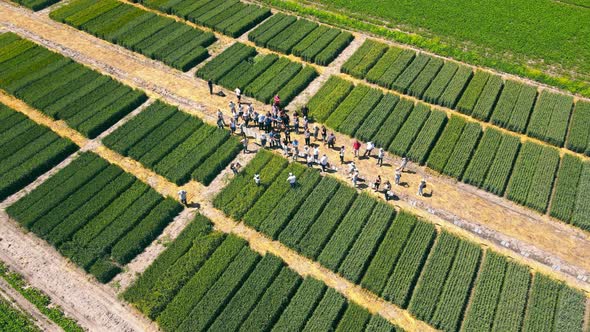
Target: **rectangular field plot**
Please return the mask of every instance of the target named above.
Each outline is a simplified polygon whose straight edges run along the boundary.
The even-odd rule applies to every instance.
[[[252,250],[245,241],[234,236],[212,231],[210,220],[198,215],[123,295],[124,299],[130,302],[141,311],[158,322],[163,331],[283,331],[287,330],[310,331],[373,331],[370,321],[378,320],[383,331],[398,331],[395,327],[379,316],[373,316],[321,282],[311,278],[304,279],[286,266],[282,260],[271,254],[261,256]]]
[[[271,15],[271,9],[241,2],[236,0],[202,0],[198,1],[190,0],[166,1],[158,0],[140,0],[133,2],[138,2],[148,7],[183,18],[194,23],[205,26],[235,38],[243,34]]]
[[[0,201],[20,190],[32,182],[40,175],[48,171],[78,149],[74,143],[57,135],[47,128],[37,124],[24,115],[13,110],[0,103]]]
[[[320,25],[314,22],[279,13],[274,15],[262,24],[248,34],[248,39],[258,45],[286,54],[293,54],[302,58],[307,61],[322,65],[327,65],[333,61],[350,43],[354,38],[351,33]]]
[[[213,43],[216,39],[213,33],[203,31],[165,17],[157,15],[130,5],[114,0],[106,0],[98,2],[85,0],[76,0],[54,11],[49,15],[53,19],[70,25],[101,38],[142,54],[152,59],[161,61],[179,70],[186,71],[206,59],[209,55],[206,47]]]
[[[231,137],[229,131],[205,124],[199,119],[183,112],[174,107],[158,101],[151,105],[136,117],[108,136],[102,141],[105,145],[122,154],[134,159],[180,186],[192,179],[207,185],[231,162],[240,151],[241,145],[237,138]]]
[[[121,271],[121,267],[129,262],[154,240],[181,210],[181,205],[171,199],[164,198],[150,187],[118,167],[109,163],[93,153],[84,153],[67,166],[26,196],[7,209],[8,214],[23,226],[48,242],[78,265],[96,277],[99,281],[106,283]]]
[[[143,92],[137,91],[116,81],[109,77],[98,73],[61,55],[52,52],[30,41],[23,39],[12,33],[0,34],[0,88],[17,97],[56,120],[63,120],[71,127],[92,139],[111,126],[145,101],[147,97]]]
[[[280,98],[280,105],[284,107],[309,85],[311,81],[317,77],[317,72],[310,66],[306,66],[275,55],[258,55],[255,48],[239,43],[235,43],[196,72],[197,77],[212,81],[230,89],[240,88],[244,95],[252,97],[262,102],[270,104],[277,94]]]
[[[214,200],[214,206],[235,218],[243,220],[247,225],[286,245],[354,283],[411,312],[420,319],[444,331],[473,330],[503,330],[509,320],[521,320],[526,308],[531,270],[509,262],[507,258],[454,235],[439,231],[431,224],[403,211],[397,212],[391,205],[365,194],[358,194],[355,189],[328,176],[323,177],[313,176],[318,172],[293,163],[289,164],[284,158],[262,151],[251,162]],[[584,301],[577,301],[574,293],[570,302],[575,303],[572,316],[564,318],[564,324],[571,324],[573,332],[582,330],[579,312],[584,312]],[[299,183],[292,189],[285,180],[290,172],[296,175]],[[251,179],[256,172],[261,176],[261,185],[257,186]],[[545,314],[540,310],[530,313],[535,321]],[[310,302],[320,301],[318,297],[310,298]],[[559,287],[576,292],[559,283]],[[516,310],[508,315],[505,310]],[[510,302],[513,292],[515,303]],[[283,327],[288,323],[279,321]]]

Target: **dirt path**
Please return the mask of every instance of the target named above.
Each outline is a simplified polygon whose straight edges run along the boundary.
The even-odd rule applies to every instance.
[[[394,203],[405,209],[409,209],[453,231],[504,253],[580,288],[590,290],[588,279],[590,268],[590,235],[584,232],[536,213],[498,197],[439,175],[431,174],[423,168],[416,168],[417,174],[404,173],[404,180],[410,184],[409,188],[395,188],[401,199]],[[132,86],[144,89],[152,96],[159,97],[213,123],[215,117],[214,113],[217,108],[226,109],[228,98],[210,97],[204,81],[188,76],[178,71],[64,25],[55,22],[45,16],[37,16],[0,2],[0,14],[7,29],[18,33],[103,72],[107,73]],[[357,163],[362,175],[371,174],[373,178],[377,173],[391,179],[393,171],[391,167],[377,168],[372,161],[363,160]],[[415,188],[422,176],[426,176],[430,187],[434,188],[435,196],[428,198],[415,197]],[[337,134],[338,144],[351,145],[352,139]],[[328,151],[329,160],[337,160],[337,151]],[[388,155],[388,164],[395,164],[399,159]],[[266,107],[260,103],[253,102],[258,110]],[[344,178],[346,173],[342,170],[337,175]],[[225,91],[228,96],[232,95],[229,91]]]
[[[4,279],[0,278],[0,297],[4,297],[8,301],[15,304],[20,310],[32,317],[34,322],[40,329],[44,331],[55,332],[64,331],[44,315],[40,311],[9,284]]]

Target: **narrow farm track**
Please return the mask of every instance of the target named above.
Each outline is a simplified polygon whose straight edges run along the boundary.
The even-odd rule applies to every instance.
[[[34,319],[34,324],[44,331],[55,332],[62,331],[61,328],[54,323],[47,317],[41,313],[38,309],[19,293],[13,288],[5,280],[0,278],[0,297],[5,297],[8,301],[13,302],[24,312],[29,315]]]
[[[499,251],[579,288],[588,290],[590,286],[584,279],[590,270],[590,240],[588,234],[568,226],[467,185],[459,184],[447,178],[429,174],[421,167],[416,174],[405,173],[403,180],[409,183],[410,188],[395,188],[401,199],[395,203],[401,207],[412,211],[477,242],[490,246]],[[200,116],[211,123],[214,121],[214,113],[217,108],[226,109],[227,99],[216,97],[212,98],[208,95],[205,82],[191,77],[144,57],[98,39],[79,31],[55,22],[45,16],[31,13],[1,2],[0,9],[6,28],[94,68],[107,73],[130,85],[144,89],[153,96],[158,96],[173,104],[178,105],[186,111]],[[393,171],[388,167],[381,169],[374,166],[374,161],[361,160],[357,163],[362,175],[369,174],[373,177],[378,173],[391,177]],[[429,184],[434,190],[434,196],[429,198],[415,198],[415,188],[422,176],[426,176]],[[337,134],[338,144],[350,145],[351,139]],[[337,152],[331,151],[327,155],[332,160],[337,160]],[[346,173],[342,169],[337,175],[345,179]],[[254,101],[255,108],[260,109],[264,106]],[[390,163],[395,162],[395,158],[388,158]]]
[[[373,313],[378,313],[391,322],[409,331],[435,331],[432,327],[414,318],[406,311],[386,301],[337,275],[319,264],[300,255],[279,242],[270,239],[251,228],[235,222],[224,216],[222,212],[214,208],[211,203],[212,196],[224,186],[220,182],[227,182],[227,169],[219,175],[217,184],[212,184],[211,189],[207,189],[193,181],[182,187],[189,192],[188,199],[189,203],[198,203],[200,212],[213,221],[216,230],[236,235],[248,241],[252,249],[262,254],[269,252],[281,258],[294,270],[304,277],[311,276],[342,293],[347,298],[366,308]],[[124,157],[105,147],[97,140],[89,140],[81,144],[84,150],[92,151],[148,184],[162,195],[177,198],[175,193],[182,188],[174,184],[146,169],[139,163]],[[135,260],[135,266],[130,267],[132,272],[114,280],[112,286],[121,282],[121,286],[130,284],[136,272],[140,272],[148,266],[164,248],[156,243],[146,249],[146,251]],[[0,101],[25,114],[39,113],[35,118],[38,123],[52,127],[58,124],[17,99],[3,94]],[[185,209],[167,228],[163,233],[172,237],[177,236],[197,212],[193,209]],[[5,242],[16,243],[15,247],[25,243],[15,238],[20,231],[16,222],[11,220],[4,211],[0,211],[0,218],[5,220],[0,226],[1,232],[6,226],[8,234],[13,236]],[[42,240],[29,233],[22,235],[37,241],[46,248],[35,249],[33,254],[50,251],[53,259],[69,265],[63,257]],[[21,270],[19,266],[3,255],[0,246],[0,257],[14,267],[33,283],[38,284],[33,276]],[[111,293],[118,287],[101,286],[93,283],[80,289],[93,287],[106,288],[111,294],[104,299],[116,301],[116,295]],[[37,273],[36,278],[45,279],[43,274]],[[76,134],[63,132],[64,137]],[[73,312],[72,316],[80,319],[78,313]],[[118,330],[133,331],[135,328]],[[247,164],[247,158],[240,161]],[[59,269],[57,262],[55,268]],[[71,281],[75,281],[74,276]],[[76,299],[75,295],[71,298]]]

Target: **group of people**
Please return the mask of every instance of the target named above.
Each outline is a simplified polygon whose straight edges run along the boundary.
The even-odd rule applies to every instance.
[[[332,131],[329,135],[326,126],[315,124],[311,129],[308,117],[309,110],[306,105],[301,108],[301,114],[294,112],[291,119],[288,112],[280,107],[281,101],[278,95],[274,97],[272,107],[269,112],[257,112],[251,103],[243,103],[240,89],[236,87],[235,92],[237,104],[230,100],[228,106],[232,114],[229,120],[229,127],[232,134],[240,133],[244,152],[248,152],[249,141],[245,130],[252,126],[258,128],[262,133],[259,138],[261,147],[277,148],[282,149],[285,155],[295,161],[302,159],[309,168],[319,164],[322,172],[326,172],[331,169],[336,169],[329,161],[325,152],[320,156],[319,140],[330,149],[336,149],[336,136]],[[370,141],[366,143],[364,152],[361,157],[361,143],[356,139],[352,145],[352,151],[355,159],[372,158],[374,149],[377,151],[375,156],[379,167],[383,166],[385,151]],[[395,197],[391,182],[387,179],[383,184],[383,189],[381,189],[382,179],[379,174],[371,186],[377,192],[381,191],[387,201]],[[394,184],[398,186],[406,185],[401,180],[402,174],[408,165],[408,159],[404,157],[394,173]],[[348,174],[355,189],[362,179],[354,161],[348,164],[349,170]],[[217,110],[217,126],[223,128],[227,126],[222,110]],[[426,180],[422,179],[418,187],[417,196],[424,196],[424,190],[426,186]],[[345,146],[339,146],[339,153],[340,164],[345,165]],[[296,187],[297,177],[290,172],[287,181],[292,188]],[[238,162],[230,164],[231,171],[237,175],[241,166]],[[297,138],[291,139],[291,133],[300,134],[302,129],[304,140],[302,145]],[[186,191],[182,190],[178,193],[181,202],[186,205]],[[253,179],[256,185],[261,185],[261,174],[255,173]],[[213,84],[210,80],[208,84],[210,94],[213,94]],[[312,145],[312,136],[314,141]]]

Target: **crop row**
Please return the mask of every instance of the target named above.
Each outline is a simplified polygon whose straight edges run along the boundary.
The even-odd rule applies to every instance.
[[[39,176],[61,162],[69,155],[79,148],[70,141],[60,137],[49,129],[35,123],[24,115],[13,110],[4,105],[0,104],[0,153],[1,164],[0,169],[0,201],[13,194],[32,182]]]
[[[335,290],[312,278],[303,279],[290,269],[278,257],[268,254],[262,257],[250,249],[244,241],[234,236],[212,231],[211,221],[199,214],[175,240],[122,296],[147,315],[158,322],[164,331],[189,331],[200,330],[223,331],[245,331],[264,330],[281,331],[285,328],[308,331],[336,329],[340,331],[370,331],[374,324],[386,331],[395,331],[395,327],[378,316],[372,316],[364,309],[348,301]],[[362,317],[362,321],[353,321],[358,317]]]
[[[228,186],[228,192],[222,191],[215,200],[215,205],[223,210],[223,204],[251,207],[242,218],[246,223],[333,271],[402,308],[406,308],[421,319],[444,331],[457,331],[461,329],[478,330],[485,325],[490,330],[498,326],[506,326],[508,320],[518,320],[522,324],[527,304],[527,292],[532,271],[508,261],[502,256],[445,232],[439,234],[432,224],[425,222],[406,212],[396,212],[392,206],[365,194],[357,194],[352,188],[327,176],[318,182],[310,173],[318,171],[303,168],[298,164],[285,165],[284,158],[265,153],[254,159],[254,163],[245,167],[244,174],[259,173],[265,185],[259,187],[239,176]],[[584,304],[572,295],[576,313],[564,320],[574,330],[581,330]],[[287,173],[297,174],[299,187],[292,190],[286,182]],[[263,188],[254,201],[242,194],[250,187]],[[522,294],[526,296],[515,303],[507,296]],[[531,319],[537,319],[544,313],[534,312]],[[311,183],[316,184],[311,192],[304,191]],[[293,193],[304,195],[306,199],[294,198]],[[279,174],[276,168],[282,164],[284,170]],[[572,290],[559,284],[560,288],[578,294]],[[524,291],[505,287],[524,287]],[[508,314],[495,313],[516,310]],[[244,205],[234,201],[245,201]],[[526,283],[522,282],[524,272]]]
[[[19,331],[30,332],[41,331],[34,323],[31,317],[22,312],[4,298],[0,298],[0,330],[8,332],[21,332]]]
[[[48,7],[60,1],[58,0],[11,0],[14,2],[36,11],[38,11]]]
[[[513,80],[505,80],[499,75],[480,70],[474,72],[471,68],[449,61],[444,61],[436,57],[393,46],[389,46],[372,40],[367,40],[359,49],[342,67],[343,72],[393,90],[419,98],[429,103],[436,104],[453,109],[479,120],[492,123],[515,132],[524,133],[559,147],[565,146],[575,152],[586,152],[589,143],[587,125],[590,121],[587,102],[579,101],[572,116],[573,97],[549,92],[545,90],[538,94],[536,87]]]
[[[311,67],[302,65],[274,55],[257,55],[255,48],[239,43],[235,43],[196,72],[197,77],[209,80],[231,89],[240,88],[244,95],[249,96],[266,103],[272,103],[275,95],[279,96],[281,100],[281,106],[285,106],[307,87],[311,81],[317,77],[317,72]]]
[[[305,19],[298,19],[292,16],[279,13],[274,15],[269,19],[248,34],[248,39],[261,46],[286,54],[293,54],[302,58],[307,61],[322,65],[327,65],[335,59],[341,51],[349,45],[353,38],[351,33],[328,27],[319,25]]]
[[[52,52],[27,40],[22,39],[16,35],[11,33],[0,34],[0,88],[23,100],[54,119],[63,120],[71,127],[92,139],[126,115],[146,100],[147,96],[142,92],[134,90],[106,76],[100,74],[67,58]]]
[[[241,145],[237,138],[230,136],[229,132],[203,123],[200,119],[180,111],[176,108],[158,101],[104,139],[104,144],[123,155],[134,159],[179,185],[183,184],[193,179],[207,185],[234,159],[241,149]]]
[[[50,243],[64,255],[92,274],[101,282],[108,282],[121,270],[120,266],[127,263],[140,253],[162,232],[164,228],[180,210],[181,206],[173,200],[164,198],[143,183],[92,153],[84,153],[73,162],[26,196],[8,208],[7,212],[22,225]]]
[[[206,59],[209,55],[206,47],[213,43],[216,39],[212,33],[200,30],[166,17],[160,16],[138,8],[129,4],[125,4],[115,0],[97,1],[77,0],[50,13],[50,17],[58,21],[63,22],[101,38],[165,63],[180,70],[185,71]]]
[[[223,0],[203,0],[199,1],[187,0],[172,1],[154,0],[133,0],[149,7],[170,14],[180,17],[194,23],[205,26],[235,38],[238,37],[258,24],[271,15],[270,9],[250,4],[246,4],[236,0],[229,1]]]

